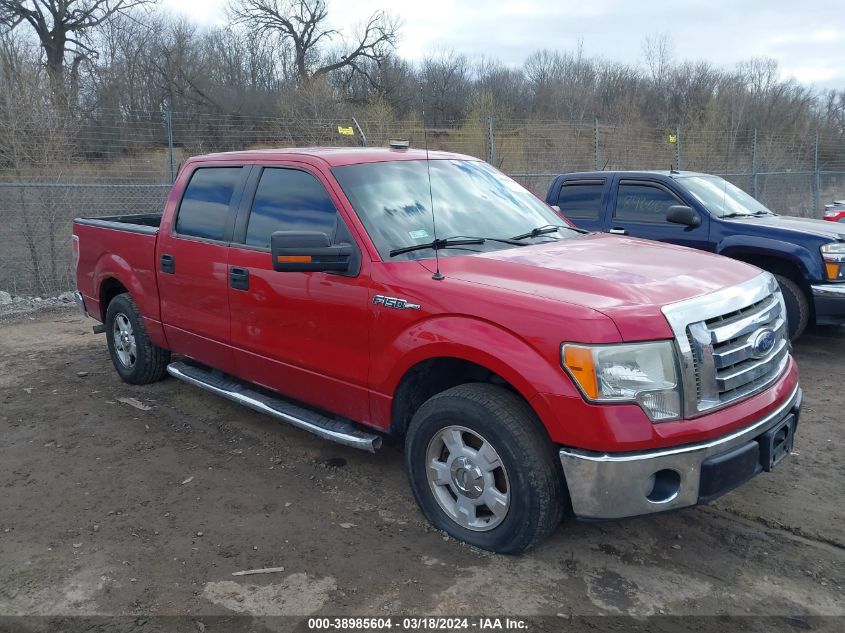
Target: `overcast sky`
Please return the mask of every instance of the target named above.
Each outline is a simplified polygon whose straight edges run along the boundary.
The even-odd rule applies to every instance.
[[[629,0],[545,0],[533,2],[514,0],[329,0],[329,18],[336,29],[351,30],[377,8],[386,8],[403,21],[398,53],[412,61],[437,51],[454,50],[472,57],[492,56],[512,65],[520,65],[528,54],[540,48],[572,50],[581,39],[586,55],[642,63],[642,39],[651,34],[668,33],[672,39],[676,59],[706,60],[724,67],[733,67],[737,61],[756,56],[777,58],[784,77],[791,76],[813,87],[845,89],[845,2],[841,0]],[[226,0],[163,0],[164,6],[210,25],[223,23]]]

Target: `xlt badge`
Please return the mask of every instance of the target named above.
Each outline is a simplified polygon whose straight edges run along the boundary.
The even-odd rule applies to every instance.
[[[420,305],[407,302],[405,299],[385,296],[380,294],[373,297],[373,304],[387,307],[399,310],[420,310]]]

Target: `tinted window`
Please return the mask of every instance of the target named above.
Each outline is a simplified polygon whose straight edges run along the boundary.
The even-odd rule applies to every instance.
[[[618,192],[615,214],[615,219],[645,222],[665,222],[665,217],[669,207],[681,203],[676,197],[664,190],[655,186],[635,184],[620,184]]]
[[[601,200],[604,187],[603,183],[575,183],[571,184],[564,184],[560,192],[557,204],[564,215],[571,218],[590,219],[598,219],[601,207]]]
[[[223,168],[202,168],[195,171],[185,191],[177,216],[176,232],[185,235],[217,240],[223,240],[231,200],[242,171],[242,167],[227,167]]]
[[[247,229],[246,244],[256,246],[269,248],[271,234],[276,231],[285,230],[302,230],[323,232],[333,237],[336,224],[336,209],[323,185],[312,175],[299,170],[267,168],[263,171],[252,206]]]

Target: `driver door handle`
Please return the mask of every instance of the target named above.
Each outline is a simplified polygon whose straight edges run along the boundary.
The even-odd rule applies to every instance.
[[[627,233],[626,229],[620,228],[610,228],[608,232],[612,234],[621,235],[626,235]]]
[[[232,267],[230,270],[230,287],[234,289],[243,290],[249,290],[249,269],[237,267]]]

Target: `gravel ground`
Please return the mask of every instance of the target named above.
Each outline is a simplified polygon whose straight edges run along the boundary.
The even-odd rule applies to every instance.
[[[136,388],[120,382],[110,363],[103,336],[91,334],[92,323],[67,310],[52,310],[0,324],[0,483],[0,615],[42,615],[66,619],[0,619],[0,630],[71,630],[80,620],[64,616],[122,615],[125,630],[154,630],[162,621],[149,616],[184,616],[169,621],[174,629],[194,631],[253,630],[306,630],[303,618],[313,614],[373,616],[417,614],[542,616],[532,630],[558,630],[573,620],[596,629],[632,630],[626,618],[579,620],[580,616],[684,616],[772,616],[763,630],[844,630],[845,603],[845,470],[841,458],[845,333],[841,328],[808,334],[795,346],[806,399],[793,457],[709,506],[625,521],[589,524],[567,523],[538,548],[517,557],[498,556],[461,544],[428,527],[407,488],[400,443],[390,439],[376,456],[334,445],[171,379]],[[234,571],[283,566],[283,570],[267,575],[233,576]],[[237,619],[236,615],[299,617],[259,620]]]

